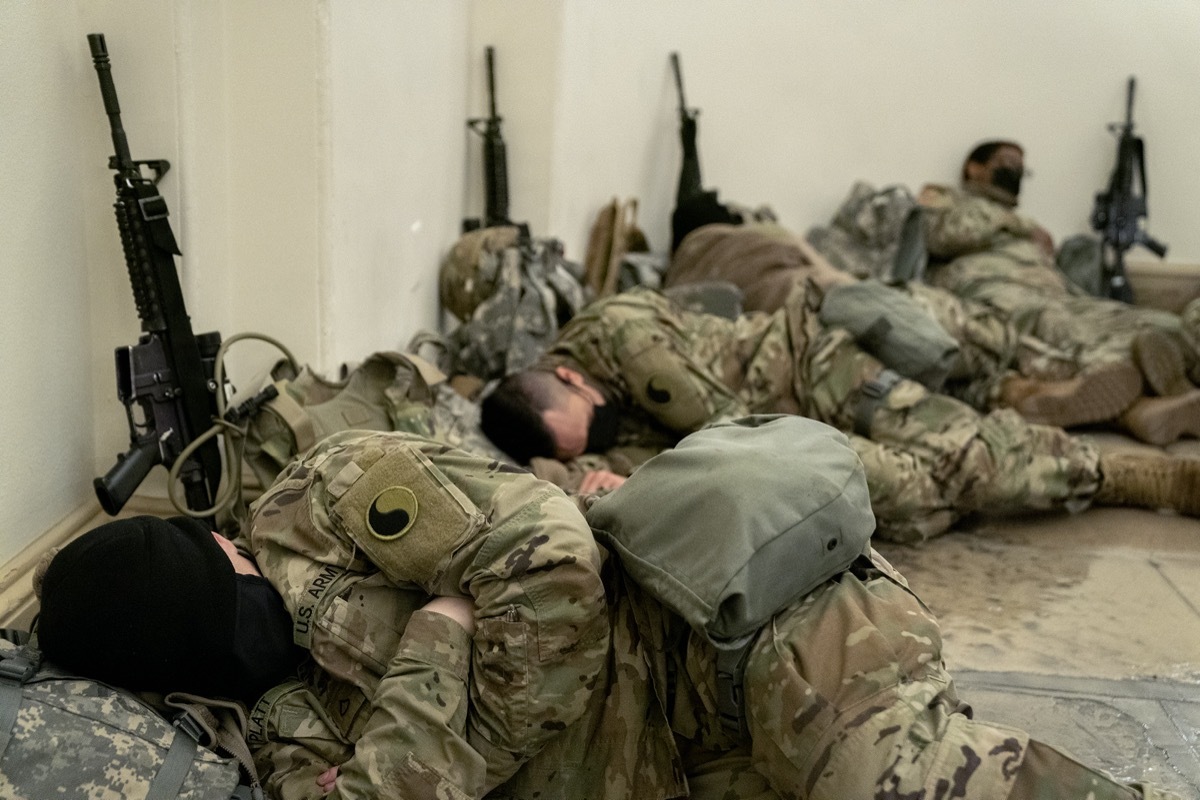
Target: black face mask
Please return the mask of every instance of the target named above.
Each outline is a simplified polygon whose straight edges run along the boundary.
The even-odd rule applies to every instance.
[[[586,451],[592,453],[603,453],[612,447],[616,441],[619,423],[619,415],[613,404],[607,403],[594,406],[593,418],[589,427]]]
[[[263,692],[279,683],[291,673],[304,655],[304,651],[292,642],[292,619],[280,595],[266,579],[258,576],[238,574],[235,578],[237,591],[237,617],[234,634],[233,653],[233,680],[241,699],[253,704]]]
[[[991,177],[991,181],[992,185],[1009,193],[1015,197],[1019,196],[1023,174],[1023,172],[1009,167],[998,167],[992,170]]]

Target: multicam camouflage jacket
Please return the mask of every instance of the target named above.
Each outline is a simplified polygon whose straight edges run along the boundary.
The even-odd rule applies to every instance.
[[[807,287],[799,286],[787,312],[745,314],[735,320],[684,311],[658,292],[638,288],[594,302],[572,319],[537,364],[545,369],[563,364],[584,371],[620,408],[622,427],[618,443],[636,445],[658,440],[667,445],[708,423],[758,413],[799,413],[794,352],[802,352],[819,324],[812,303],[820,300],[803,294]]]
[[[282,799],[312,796],[317,774],[339,763],[338,796],[382,798],[477,798],[506,779],[584,712],[591,698],[589,688],[604,666],[609,638],[597,545],[580,513],[561,491],[522,470],[410,434],[352,431],[330,436],[289,466],[254,505],[246,544],[266,577],[280,590],[294,620],[294,641],[312,651],[303,691],[287,696],[304,698],[308,714],[267,702],[252,712],[257,757],[267,787]],[[447,617],[420,608],[433,596],[469,596],[475,605],[475,637]],[[324,725],[320,737],[307,736],[317,722]]]
[[[1053,255],[1044,251],[1034,237],[1040,227],[1032,220],[984,195],[943,186],[925,186],[919,196],[924,224],[924,235],[931,262],[928,274],[930,282],[947,288],[961,296],[976,296],[970,285],[998,280],[1017,283],[1032,290],[1058,295],[1078,292],[1054,266]]]

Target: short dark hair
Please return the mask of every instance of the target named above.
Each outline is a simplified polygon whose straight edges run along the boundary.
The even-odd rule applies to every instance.
[[[537,369],[529,369],[506,376],[481,402],[481,427],[488,439],[520,464],[528,464],[533,457],[555,458],[557,450],[556,440],[541,416],[544,411],[557,405],[560,384],[553,372]]]
[[[961,177],[963,181],[968,180],[967,171],[968,164],[986,164],[1001,147],[1009,147],[1014,148],[1024,155],[1023,147],[1015,141],[1007,140],[987,140],[976,145],[967,156],[962,166]]]

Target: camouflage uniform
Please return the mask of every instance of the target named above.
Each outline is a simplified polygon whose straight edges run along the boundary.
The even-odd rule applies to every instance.
[[[1032,220],[981,194],[941,187],[927,187],[922,193],[925,224],[925,238],[931,261],[926,277],[929,283],[944,288],[961,297],[985,303],[1006,313],[1020,332],[1031,335],[1063,351],[1074,354],[1083,367],[1130,359],[1132,341],[1142,330],[1159,329],[1175,337],[1188,355],[1189,365],[1196,366],[1199,351],[1191,344],[1196,334],[1183,331],[1180,316],[1164,311],[1137,307],[1109,299],[1091,296],[1069,283],[1032,236],[1039,227]]]
[[[824,328],[818,321],[819,293],[799,283],[777,313],[744,315],[735,320],[681,311],[658,293],[637,289],[593,303],[573,319],[538,363],[543,369],[565,364],[590,376],[619,408],[622,422],[620,444],[670,443],[710,422],[755,413],[793,413],[813,418],[845,431],[855,430],[867,384],[879,376],[883,365],[860,349],[845,330]],[[901,379],[863,421],[871,438],[851,437],[864,464],[881,536],[910,542],[942,533],[965,514],[1019,509],[1084,508],[1099,486],[1099,454],[1094,445],[1058,429],[1026,423],[1015,411],[999,410],[983,416],[958,400],[929,392],[916,382]]]
[[[895,248],[876,250],[866,244],[885,239],[890,228],[870,214],[868,221],[860,220],[856,229],[865,243],[852,245],[849,240],[836,250],[827,239],[817,237],[815,248],[839,267],[809,263],[789,240],[792,235],[776,225],[709,225],[690,233],[676,253],[666,277],[668,287],[701,280],[727,280],[742,290],[744,310],[773,312],[780,308],[794,283],[810,279],[827,292],[834,285],[857,281],[853,274],[870,278],[869,263],[894,256]],[[910,282],[892,287],[914,300],[958,345],[958,356],[942,391],[986,412],[996,407],[1004,380],[1015,374],[1049,380],[1071,377],[1079,370],[1073,357],[1027,335],[1021,335],[1004,314],[991,306],[963,299],[943,289]],[[884,190],[884,197],[896,197],[896,190]],[[889,220],[896,216],[893,212],[882,219]],[[860,203],[871,209],[878,204]]]
[[[279,589],[293,617],[295,642],[312,650],[303,687],[295,687],[281,713],[268,714],[269,701],[254,710],[251,740],[270,791],[283,798],[313,796],[316,774],[338,763],[340,797],[473,798],[502,782],[587,709],[591,685],[603,668],[608,640],[599,551],[583,518],[561,491],[516,468],[409,434],[350,431],[330,436],[290,465],[253,507],[247,545],[265,576]],[[473,637],[446,616],[419,609],[433,594],[473,598],[477,631]]]
[[[718,717],[716,653],[709,641],[627,578],[614,557],[604,554],[611,643],[603,667],[588,685],[587,710],[487,797],[508,799],[635,800],[774,800],[778,798],[913,797],[1043,798],[1088,797],[1094,800],[1134,800],[1141,795],[1013,729],[970,720],[942,664],[940,631],[931,614],[886,561],[873,552],[780,613],[760,632],[749,656],[745,677],[747,734],[734,733]],[[277,766],[271,788],[285,799],[311,792],[315,772],[350,755],[336,721],[334,695],[321,707],[294,688],[264,726],[273,731],[286,728],[289,742],[266,745],[258,757]],[[442,641],[454,626],[424,627],[435,615],[412,614],[406,641]],[[444,679],[437,689],[448,707],[461,715],[463,683]],[[372,607],[375,597],[354,597],[358,612],[386,616],[393,606]],[[378,794],[342,783],[343,796],[389,797],[381,780]],[[462,797],[458,794],[414,791],[404,797]],[[280,770],[293,770],[292,783],[278,783]],[[386,753],[399,758],[400,745]],[[429,690],[417,677],[414,688]]]

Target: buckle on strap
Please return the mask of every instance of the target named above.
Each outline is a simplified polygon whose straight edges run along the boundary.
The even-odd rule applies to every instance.
[[[897,383],[904,377],[892,369],[884,368],[877,376],[863,385],[860,389],[860,397],[855,407],[854,430],[856,434],[865,437],[870,437],[872,418],[875,410],[890,393]]]
[[[732,733],[742,736],[748,735],[748,726],[745,707],[745,695],[743,684],[747,660],[755,637],[751,637],[739,647],[728,649],[721,648],[717,650],[716,669],[716,698],[718,715],[722,727]]]
[[[27,650],[22,650],[5,657],[0,657],[0,680],[20,685],[24,684],[36,674],[41,664],[40,656]]]
[[[183,711],[172,720],[172,725],[187,735],[198,744],[204,743],[208,738],[208,733],[198,720],[189,711]]]

